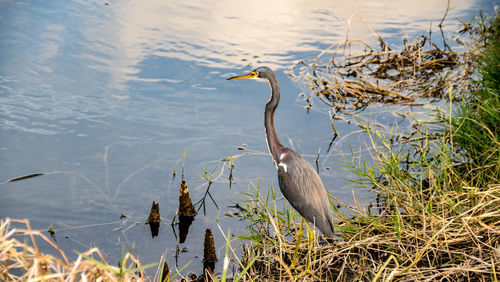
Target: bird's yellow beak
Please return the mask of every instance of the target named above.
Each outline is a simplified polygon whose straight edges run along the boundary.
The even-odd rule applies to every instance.
[[[247,74],[231,77],[226,79],[228,80],[245,79],[251,79],[256,78],[258,77],[258,73],[255,71],[251,71],[253,72]]]

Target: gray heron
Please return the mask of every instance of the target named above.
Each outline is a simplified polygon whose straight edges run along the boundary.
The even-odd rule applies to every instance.
[[[278,172],[278,179],[281,192],[295,210],[309,222],[314,224],[326,237],[333,237],[334,233],[334,226],[328,198],[327,192],[318,174],[309,162],[293,149],[283,146],[278,137],[274,125],[274,114],[280,99],[280,89],[274,72],[269,67],[260,67],[247,74],[231,77],[226,80],[247,79],[259,79],[267,81],[271,88],[271,95],[265,107],[265,119],[266,140],[270,154]]]

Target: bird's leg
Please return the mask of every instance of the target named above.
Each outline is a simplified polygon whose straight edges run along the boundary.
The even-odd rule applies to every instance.
[[[315,277],[311,270],[311,252],[313,244],[314,239],[314,235],[313,232],[310,227],[309,224],[308,225],[306,221],[306,225],[308,233],[308,242],[309,246],[308,246],[306,270],[305,270],[306,272],[314,277]]]
[[[293,257],[291,266],[290,267],[291,269],[295,269],[295,263],[296,265],[298,251],[300,247],[302,239],[303,233],[303,227],[304,219],[305,218],[301,217],[301,222],[299,231],[296,234],[296,239],[297,241],[296,246]]]
[[[306,262],[306,269],[301,273],[297,276],[299,277],[306,276],[304,275],[308,274],[314,278],[315,280],[319,280],[319,277],[314,274],[311,269],[311,253],[313,245],[314,239],[314,234],[306,220],[305,224],[307,229],[308,237],[308,248]]]

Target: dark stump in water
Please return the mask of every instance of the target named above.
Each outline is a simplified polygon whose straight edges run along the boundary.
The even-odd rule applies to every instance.
[[[217,261],[215,245],[212,230],[208,228],[206,230],[204,242],[204,256],[203,260],[204,268],[204,273],[208,272],[213,275],[215,268],[215,262]]]
[[[193,221],[197,213],[191,199],[186,182],[183,180],[181,180],[180,188],[179,203],[178,213],[179,215],[179,235],[180,243],[184,243],[187,237],[188,231],[189,233],[189,228]]]
[[[180,215],[188,217],[192,217],[196,216],[197,213],[193,204],[191,200],[187,185],[185,181],[181,180],[180,190],[179,201],[179,208],[178,210]]]
[[[159,208],[159,204],[154,201],[153,201],[149,216],[145,224],[149,224],[151,232],[151,234],[153,238],[157,236],[159,232],[159,228],[161,220]]]

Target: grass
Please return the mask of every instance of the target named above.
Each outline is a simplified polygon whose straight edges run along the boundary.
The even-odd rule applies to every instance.
[[[168,268],[163,257],[159,264],[155,263],[143,265],[141,261],[133,255],[133,248],[128,251],[123,250],[117,266],[108,263],[98,248],[91,248],[87,251],[79,254],[78,258],[74,261],[69,261],[65,253],[51,240],[38,230],[32,230],[28,221],[7,218],[0,220],[0,281],[7,281],[135,281],[174,281],[190,263],[189,263],[171,273]],[[41,252],[37,246],[41,244],[49,244],[58,255],[52,255]],[[144,270],[158,265],[155,276],[149,277]],[[17,238],[22,237],[29,239],[22,242]],[[236,281],[246,274],[243,270],[239,277]],[[224,270],[224,276],[227,272],[227,266]],[[226,251],[226,260],[228,260]]]
[[[113,266],[106,262],[106,261],[97,248],[92,248],[85,252],[79,255],[75,261],[69,262],[64,252],[55,244],[41,232],[31,229],[28,220],[2,219],[0,223],[0,280],[5,281],[71,281],[78,280],[95,281],[99,279],[103,281],[136,281],[144,277],[144,269],[154,266],[155,264],[141,266],[140,261],[132,255],[131,251],[122,253],[121,259],[118,266]],[[37,247],[40,240],[52,246],[60,256],[55,256],[42,253]],[[30,242],[22,242],[15,238],[22,236],[29,238]],[[10,225],[18,225],[20,224],[26,228],[14,228]]]
[[[454,137],[455,144],[459,147],[465,150],[470,161],[468,169],[472,174],[466,176],[473,181],[478,183],[494,181],[500,178],[499,164],[500,148],[500,142],[499,138],[500,132],[500,96],[499,91],[500,79],[500,35],[498,28],[500,25],[500,19],[498,16],[492,25],[497,29],[491,30],[490,41],[486,42],[487,46],[484,56],[480,58],[479,69],[479,73],[483,79],[478,82],[481,89],[471,94],[469,102],[461,105],[457,112],[457,117],[453,119],[453,125],[456,129],[456,134]]]
[[[324,242],[320,237],[312,236],[308,225],[298,221],[293,211],[277,207],[273,188],[263,195],[257,185],[248,195],[248,199],[239,205],[240,215],[250,221],[247,234],[241,238],[251,243],[242,246],[243,263],[259,256],[248,270],[249,280],[312,280],[334,281],[447,280],[498,281],[500,270],[500,112],[500,63],[499,18],[497,14],[489,23],[481,16],[481,22],[490,25],[479,25],[477,29],[490,40],[483,40],[482,55],[478,59],[478,80],[471,84],[475,90],[465,97],[459,96],[464,91],[455,84],[443,88],[449,105],[447,113],[435,112],[432,121],[414,123],[414,132],[402,133],[395,127],[387,133],[359,118],[357,122],[369,138],[371,161],[365,162],[355,154],[345,167],[359,177],[353,180],[359,186],[373,191],[376,206],[362,207],[354,197],[354,208],[333,198],[334,203],[349,209],[348,214],[334,207],[337,223],[337,236],[333,243]]]

